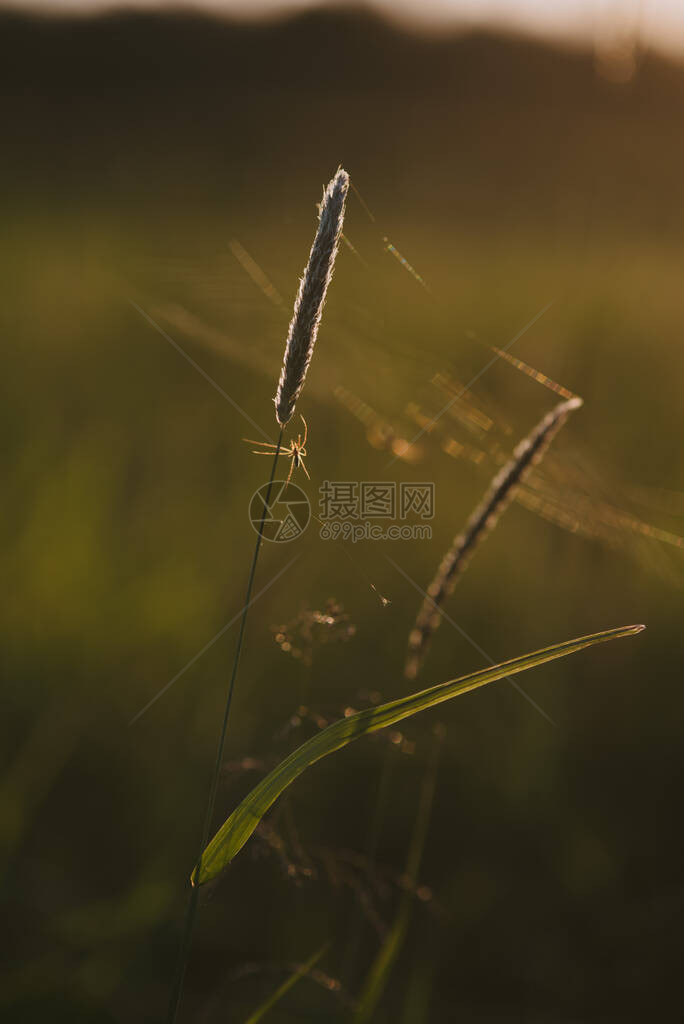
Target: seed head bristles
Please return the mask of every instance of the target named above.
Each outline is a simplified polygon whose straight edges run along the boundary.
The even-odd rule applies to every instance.
[[[457,535],[438,568],[409,637],[409,651],[405,668],[406,678],[415,678],[425,656],[430,640],[441,622],[440,607],[451,593],[477,546],[495,526],[500,515],[533,468],[541,461],[553,438],[565,422],[569,414],[583,404],[581,397],[574,397],[559,404],[544,417],[528,436],[517,445],[510,459],[495,476],[484,496],[469,518],[463,531]]]
[[[333,271],[343,225],[345,202],[349,186],[349,176],[341,167],[324,190],[319,210],[319,225],[300,284],[289,329],[283,365],[275,398],[276,416],[279,426],[284,427],[293,415],[297,399],[303,387],[312,356],[327,290]]]

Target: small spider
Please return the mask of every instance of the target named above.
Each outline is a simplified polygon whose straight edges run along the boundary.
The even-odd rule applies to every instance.
[[[303,416],[300,416],[304,425],[304,438],[299,434],[296,440],[292,440],[289,447],[280,447],[280,453],[292,459],[292,461],[287,479],[287,483],[289,483],[295,467],[301,467],[310,481],[310,477],[303,460],[307,456],[306,445],[308,429],[306,421]],[[277,449],[277,445],[270,443],[243,438],[242,440],[270,450],[266,451],[253,451],[253,454],[270,455]]]

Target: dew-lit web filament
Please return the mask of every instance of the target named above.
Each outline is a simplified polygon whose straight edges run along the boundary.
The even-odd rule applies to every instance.
[[[236,238],[228,242],[232,253],[255,284],[272,303],[280,308],[284,307],[283,300],[262,269]]]
[[[542,372],[537,370],[527,363],[508,352],[492,345],[486,346],[498,356],[522,372],[529,377],[560,396],[567,399],[571,399],[577,397],[574,393],[552,379]]]
[[[384,419],[364,401],[348,389],[341,386],[335,386],[333,393],[335,397],[366,429],[366,434],[369,444],[377,450],[383,450],[391,452],[397,457],[409,462],[419,461],[422,457],[422,448],[417,445],[411,445],[408,440],[398,435],[390,422]]]
[[[638,505],[669,516],[680,517],[684,516],[684,492],[677,491],[661,488],[650,487],[638,485],[629,485],[629,493],[632,499]]]
[[[343,242],[347,248],[361,263],[368,270],[368,263],[363,259],[349,239],[345,233],[341,233],[340,237]]]
[[[438,422],[433,415],[423,412],[419,404],[415,401],[411,401],[406,405],[405,413],[423,432],[429,434],[438,428]]]
[[[359,421],[368,428],[375,426],[380,423],[384,423],[388,430],[391,429],[389,424],[380,417],[371,406],[348,389],[338,384],[334,389],[333,393],[335,398]]]
[[[646,523],[620,509],[605,505],[601,509],[602,517],[607,524],[628,530],[636,534],[659,541],[680,549],[684,549],[684,538],[671,532]]]
[[[612,540],[625,531],[684,549],[684,538],[644,522],[623,510],[581,492],[581,481],[576,480],[579,489],[568,490],[551,482],[535,469],[526,484],[518,489],[516,499],[531,511],[571,532]],[[499,431],[507,435],[512,433],[510,426],[486,414],[471,401],[461,397],[460,393],[466,390],[446,374],[437,374],[431,383],[456,399],[449,410],[450,416],[482,440],[495,423]],[[442,450],[452,457],[465,459],[479,465],[491,462],[502,466],[506,453],[496,441],[485,445],[486,451],[446,435],[440,442]],[[566,400],[577,397],[574,392],[510,352],[485,342],[480,343],[487,349],[532,380]],[[356,398],[354,413],[367,425],[369,441],[376,447],[401,448],[393,428]],[[429,294],[430,289],[422,276],[402,253],[383,235],[383,246]],[[414,401],[405,409],[408,416],[427,433],[432,433],[432,419]],[[353,182],[352,189],[372,223],[377,224],[376,219]]]
[[[389,240],[387,236],[383,236],[383,242],[385,250],[393,255],[398,261],[415,279],[426,291],[430,292],[429,287],[423,278],[400,252],[396,248]]]
[[[451,437],[446,437],[442,443],[442,449],[445,453],[454,458],[463,458],[478,465],[487,460],[487,454],[483,451],[467,444],[459,441]]]
[[[542,496],[536,492],[528,485],[524,485],[519,488],[515,498],[519,504],[538,515],[542,518],[572,533],[583,533],[589,536],[597,536],[596,531],[588,528],[587,524],[576,515],[572,514],[569,510]]]
[[[569,399],[577,397],[574,393],[549,377],[541,371],[537,370],[529,364],[497,346],[483,343],[489,350],[532,379],[564,398]],[[432,293],[423,277],[408,260],[390,241],[387,235],[383,235],[383,245],[385,250],[393,255],[397,260],[427,292]],[[366,213],[375,225],[376,220],[367,204],[356,187],[352,184],[353,189]]]
[[[375,224],[376,220],[374,216],[357,187],[352,179],[350,179],[350,186],[353,192],[356,196],[365,212],[372,223]]]
[[[571,531],[606,540],[610,542],[627,533],[658,541],[680,549],[684,549],[684,538],[674,533],[647,523],[623,509],[585,494],[575,493],[555,487],[541,474],[535,471],[525,487],[517,496],[519,502],[543,517]]]
[[[280,308],[284,308],[283,300],[262,269],[236,238],[229,243],[233,254],[256,285],[271,302]],[[488,349],[517,369],[560,396],[569,399],[575,397],[574,393],[540,371],[504,350],[486,343],[482,343]],[[384,251],[391,253],[403,268],[431,295],[431,290],[422,276],[401,252],[390,241],[387,235],[382,236]],[[376,219],[354,182],[350,182],[353,191],[371,222],[375,225]],[[352,254],[359,260],[367,270],[368,265],[346,234],[342,233],[341,240]]]
[[[455,401],[448,407],[448,414],[459,421],[472,432],[478,434],[489,431],[494,424],[494,420],[473,403],[472,396],[465,397],[466,388],[457,381],[453,380],[445,373],[436,373],[431,382],[433,385]],[[511,433],[510,427],[502,423],[500,427],[504,433]]]
[[[460,442],[451,437],[445,436],[441,443],[442,450],[454,458],[465,458],[475,463],[479,464],[487,459],[487,453],[465,442]],[[423,411],[417,402],[409,402],[404,413],[428,435],[436,429],[441,430],[441,426],[432,414]]]
[[[583,492],[582,486],[590,482],[583,479],[582,474],[556,456],[549,459],[545,469],[534,468],[526,484],[519,487],[513,496],[518,503],[548,521],[568,531],[614,543],[626,533],[637,535],[683,549],[684,539],[676,534],[647,523],[623,509]],[[464,460],[479,465],[493,464],[499,467],[505,463],[509,456],[494,437],[486,446],[486,451],[447,435],[441,442],[441,449],[451,457]],[[418,425],[429,418],[415,403],[410,403],[406,411]],[[575,483],[569,487],[561,485],[569,476]]]
[[[544,469],[534,468],[525,484],[518,487],[513,497],[518,503],[540,517],[569,532],[615,544],[628,533],[659,541],[680,549],[684,549],[684,538],[643,521],[620,508],[586,493],[582,488],[592,483],[564,459],[550,455]],[[445,433],[439,442],[442,451],[449,456],[486,468],[502,467],[511,455],[496,437],[481,436],[484,447],[478,447]],[[337,388],[335,394],[344,406],[367,426],[369,442],[377,448],[377,437],[393,428],[365,403],[346,389]],[[415,402],[410,402],[404,412],[417,424],[431,421],[429,415]],[[495,427],[494,421],[482,414],[488,426]],[[569,487],[562,484],[569,479],[573,481]],[[443,377],[439,382],[448,391]]]
[[[684,539],[676,534],[645,522],[627,511],[597,497],[583,490],[591,482],[582,478],[582,474],[557,456],[548,460],[543,469],[535,468],[525,484],[519,488],[515,498],[520,504],[547,520],[573,533],[577,533],[614,544],[627,534],[635,535],[658,541],[680,549],[684,549]],[[569,479],[574,481],[569,485],[565,482]]]

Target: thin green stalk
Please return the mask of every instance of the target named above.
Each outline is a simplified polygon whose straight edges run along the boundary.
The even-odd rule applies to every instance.
[[[389,975],[400,952],[408,929],[418,875],[429,824],[437,779],[439,754],[445,734],[444,726],[439,724],[435,727],[433,745],[424,778],[405,869],[405,880],[406,884],[395,920],[368,974],[354,1020],[355,1024],[365,1024],[373,1018],[375,1011],[389,979]]]
[[[377,787],[367,847],[366,878],[371,887],[375,881],[377,852],[390,789],[390,784],[397,752],[391,743],[387,742],[379,782]],[[348,984],[352,985],[356,967],[357,957],[360,952],[364,920],[362,902],[358,893],[353,905],[353,913],[346,954],[344,960],[344,968],[341,973],[346,979]]]
[[[260,522],[249,575],[245,599],[231,674],[227,694],[222,724],[205,817],[201,843],[196,867],[197,877],[199,877],[202,863],[202,858],[210,836],[211,824],[214,812],[227,731],[228,722],[244,639],[248,611],[250,606],[258,558],[262,542],[265,519],[265,512],[268,507],[283,436],[283,427],[279,432],[264,504],[264,515]],[[169,1024],[175,1024],[180,1004],[198,906],[199,886],[193,884],[190,894],[174,983],[169,1006],[168,1020]]]
[[[287,994],[302,977],[306,976],[329,948],[330,942],[326,942],[321,948],[312,955],[306,963],[300,965],[266,1000],[259,1008],[250,1015],[245,1024],[257,1024],[272,1008],[278,1002]]]

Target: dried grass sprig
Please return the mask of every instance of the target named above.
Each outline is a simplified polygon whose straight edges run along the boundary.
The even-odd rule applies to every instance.
[[[340,167],[324,191],[319,210],[319,225],[300,284],[289,329],[283,364],[275,398],[276,416],[279,426],[284,427],[292,417],[298,397],[303,387],[313,352],[328,286],[332,277],[344,218],[345,202],[349,186],[349,176],[345,170]]]
[[[415,678],[427,651],[431,638],[441,622],[440,607],[451,593],[478,545],[495,526],[500,515],[531,471],[542,459],[555,435],[565,422],[569,414],[583,404],[581,397],[574,397],[559,404],[544,417],[528,436],[517,445],[510,459],[494,477],[484,496],[469,518],[463,531],[457,535],[438,568],[409,637],[409,651],[405,668],[406,678]]]

